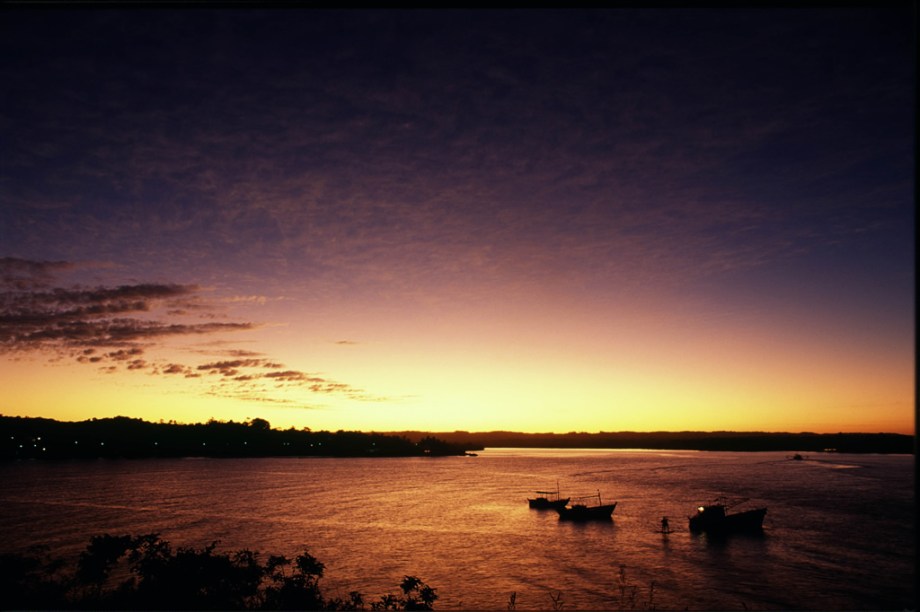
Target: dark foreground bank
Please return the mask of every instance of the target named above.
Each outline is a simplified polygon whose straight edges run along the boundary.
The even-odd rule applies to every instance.
[[[438,594],[416,576],[405,576],[399,584],[399,592],[386,594],[367,600],[361,593],[353,591],[345,598],[325,596],[320,586],[325,565],[306,551],[294,559],[272,555],[264,559],[260,553],[246,550],[229,553],[215,551],[216,543],[200,549],[184,548],[173,550],[170,544],[155,534],[136,536],[95,535],[72,567],[63,560],[51,558],[41,551],[0,554],[0,589],[4,609],[188,610],[431,610]]]

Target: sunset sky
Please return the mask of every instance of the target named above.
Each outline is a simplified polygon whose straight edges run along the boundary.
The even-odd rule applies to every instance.
[[[118,415],[189,422],[267,418],[275,428],[584,431],[713,430],[915,432],[914,180],[915,16],[907,3],[876,9],[619,9],[602,11],[4,10],[0,25],[0,414],[75,420]]]

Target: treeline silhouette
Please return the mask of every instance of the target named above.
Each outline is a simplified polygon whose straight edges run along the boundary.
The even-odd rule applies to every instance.
[[[508,431],[470,432],[465,431],[437,432],[402,431],[389,433],[416,441],[428,435],[453,444],[497,448],[577,448],[733,451],[775,451],[914,454],[915,436],[889,433],[842,433],[822,434],[814,433],[738,432],[729,431],[707,432],[613,432],[525,433]]]
[[[580,448],[745,451],[825,452],[914,454],[915,436],[889,433],[835,433],[831,434],[759,432],[612,432],[526,433],[507,431],[475,432],[462,431],[444,432],[403,431],[399,432],[313,431],[307,428],[272,429],[268,420],[257,418],[242,422],[210,420],[206,423],[149,422],[134,418],[118,417],[69,422],[33,417],[13,417],[0,415],[0,459],[52,458],[147,457],[264,457],[273,456],[386,457],[461,455],[485,448]]]
[[[195,457],[262,457],[273,456],[386,457],[462,455],[474,446],[449,443],[431,436],[423,436],[414,440],[398,435],[349,431],[312,431],[308,429],[273,430],[267,420],[258,418],[243,422],[210,420],[206,423],[182,424],[171,422],[154,423],[127,417],[95,419],[77,422],[66,422],[43,418],[0,416],[0,459],[120,458]]]
[[[249,550],[217,552],[217,541],[201,549],[181,548],[173,550],[169,542],[154,534],[135,536],[107,534],[93,537],[74,565],[69,566],[64,559],[51,557],[46,550],[0,554],[0,591],[3,609],[175,610],[431,610],[438,597],[436,590],[415,576],[405,576],[399,585],[400,593],[387,593],[369,601],[360,592],[352,591],[345,597],[329,597],[319,588],[325,565],[306,551],[292,560],[280,555],[269,555],[263,563],[261,553]]]

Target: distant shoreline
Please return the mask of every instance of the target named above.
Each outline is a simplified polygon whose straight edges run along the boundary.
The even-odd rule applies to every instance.
[[[611,449],[683,450],[748,452],[781,451],[795,453],[850,453],[915,454],[915,436],[887,433],[838,433],[834,434],[758,432],[671,432],[527,433],[503,431],[481,432],[431,432],[417,431],[381,432],[288,430],[272,429],[267,421],[258,418],[243,423],[214,421],[194,424],[154,423],[127,417],[119,417],[70,422],[34,417],[11,417],[0,415],[0,460],[37,459],[194,457],[373,457],[462,456],[486,448]]]
[[[796,433],[776,432],[734,432],[730,431],[712,432],[603,432],[595,433],[573,432],[563,434],[555,433],[527,433],[504,431],[482,432],[434,432],[403,431],[387,433],[406,437],[411,440],[426,436],[432,436],[449,443],[461,445],[474,444],[487,448],[628,449],[755,452],[774,451],[819,453],[824,452],[898,454],[915,454],[915,437],[911,435],[888,433],[844,433],[822,434],[807,432]]]

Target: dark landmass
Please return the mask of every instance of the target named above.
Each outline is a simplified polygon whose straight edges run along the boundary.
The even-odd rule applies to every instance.
[[[0,416],[0,459],[68,458],[241,457],[313,456],[336,457],[386,457],[462,455],[485,448],[565,448],[817,452],[915,454],[915,437],[909,435],[885,433],[837,433],[833,434],[757,432],[675,432],[525,433],[505,431],[479,432],[378,432],[288,430],[272,429],[268,421],[258,418],[245,422],[210,421],[196,424],[156,423],[125,417],[94,419],[78,422],[65,422],[42,418]]]
[[[0,416],[0,459],[141,458],[174,457],[268,457],[291,456],[358,457],[391,457],[464,455],[467,450],[482,448],[448,443],[428,435],[411,440],[400,435],[349,431],[276,430],[271,428],[268,421],[259,418],[244,422],[224,422],[212,420],[202,424],[154,423],[127,417],[102,418],[78,422],[66,422],[43,418]]]
[[[525,433],[505,431],[479,432],[456,431],[452,432],[429,432],[406,431],[389,433],[417,441],[426,436],[432,436],[453,444],[497,448],[576,448],[621,449],[697,450],[718,451],[768,451],[915,454],[915,436],[887,433],[845,433],[823,434],[812,433],[740,432],[725,431],[715,432],[675,432]]]

